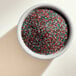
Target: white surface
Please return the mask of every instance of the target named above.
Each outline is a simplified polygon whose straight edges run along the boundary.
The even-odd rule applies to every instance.
[[[58,57],[52,61],[52,62],[44,73],[43,76],[76,76],[76,39],[75,41],[76,37],[76,0],[0,0],[0,37],[1,37],[6,33],[12,28],[17,25],[19,19],[23,12],[33,5],[39,3],[43,3],[41,2],[46,3],[48,3],[52,5],[56,6],[63,10],[65,14],[66,13],[67,14],[72,24],[73,29],[74,33],[74,37],[72,41],[73,41],[70,48],[69,46],[68,49],[62,56]]]

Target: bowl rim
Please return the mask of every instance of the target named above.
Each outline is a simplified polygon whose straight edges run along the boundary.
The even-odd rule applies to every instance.
[[[35,5],[27,9],[22,15],[18,22],[17,27],[17,34],[18,40],[21,46],[27,54],[31,55],[33,57],[40,59],[51,59],[61,55],[69,48],[66,47],[70,46],[72,35],[72,28],[70,23],[67,17],[60,9],[55,7],[48,4],[37,4],[39,5]],[[47,6],[51,8],[53,8],[61,12],[65,17],[68,21],[70,25],[69,25],[71,29],[70,32],[70,36],[69,41],[68,41],[66,46],[62,49],[59,49],[61,50],[56,53],[47,55],[38,54],[34,52],[26,46],[22,38],[21,33],[21,29],[24,19],[27,17],[28,13],[31,13],[29,12],[36,8],[40,7],[44,7],[42,6]],[[63,50],[63,51],[62,52],[62,50]]]

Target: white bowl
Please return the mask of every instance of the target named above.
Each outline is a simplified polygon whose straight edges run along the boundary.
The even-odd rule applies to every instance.
[[[65,14],[62,13],[60,10],[57,9],[58,9],[49,5],[46,5],[46,4],[36,5],[28,9],[27,11],[24,12],[24,14],[21,17],[18,23],[18,30],[17,30],[17,34],[18,34],[18,40],[19,40],[19,42],[26,53],[28,53],[30,55],[36,58],[39,58],[39,59],[51,59],[51,58],[54,58],[64,53],[68,48],[70,46],[70,43],[71,43],[71,38],[72,38],[72,27],[70,26],[71,30],[70,30],[70,36],[66,46],[63,49],[60,49],[60,51],[58,51],[57,53],[54,53],[54,54],[49,54],[49,55],[42,55],[42,54],[38,54],[34,52],[26,46],[24,42],[21,35],[21,27],[22,27],[23,22],[26,16],[27,17],[28,13],[30,13],[30,11],[32,11],[34,9],[38,7],[42,7],[45,6],[45,7],[49,7],[54,9],[60,11],[61,13],[65,16]],[[66,17],[67,18],[67,17]],[[70,25],[71,25],[71,24]]]

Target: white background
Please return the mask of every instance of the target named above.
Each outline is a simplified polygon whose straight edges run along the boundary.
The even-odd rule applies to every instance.
[[[72,29],[73,27],[73,31],[72,34],[73,34],[72,38],[73,36],[72,41],[70,48],[69,46],[68,49],[63,55],[56,58],[51,62],[53,63],[51,63],[43,74],[43,76],[76,76],[76,39],[75,41],[76,37],[76,0],[0,0],[0,37],[1,37],[14,27],[16,26],[20,17],[24,11],[25,11],[30,7],[39,3],[39,4],[42,3],[46,3],[54,6],[60,8],[65,14],[66,12],[66,14],[69,19],[71,23]]]

